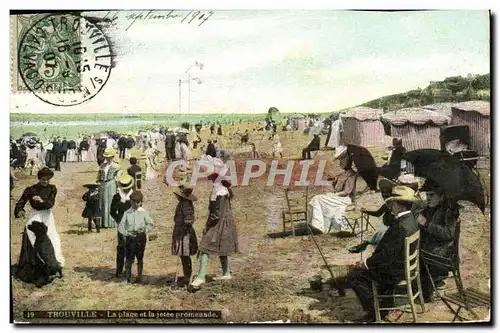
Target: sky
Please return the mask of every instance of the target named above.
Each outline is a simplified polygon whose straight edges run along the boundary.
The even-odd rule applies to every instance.
[[[490,61],[489,15],[486,11],[363,12],[326,10],[290,11],[230,11],[218,10],[200,26],[182,23],[177,19],[160,20],[154,19],[136,21],[126,30],[132,21],[126,17],[132,12],[119,12],[116,26],[105,31],[115,46],[116,67],[112,69],[108,82],[94,98],[78,106],[60,107],[48,104],[29,93],[10,93],[10,112],[49,113],[204,113],[263,113],[272,105],[284,112],[328,112],[357,105],[382,96],[427,86],[430,81],[442,80],[448,76],[489,73]],[[201,85],[192,80],[190,98],[190,112],[188,108],[188,87],[185,83],[182,88],[181,107],[179,111],[179,79],[186,79],[183,72],[196,61],[203,63],[203,69],[193,68],[190,73],[202,80]],[[167,14],[163,11],[154,14]]]

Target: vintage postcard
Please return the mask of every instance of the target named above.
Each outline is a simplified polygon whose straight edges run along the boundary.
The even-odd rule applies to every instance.
[[[141,324],[308,323],[392,323],[491,322],[491,231],[490,12],[485,10],[385,11],[315,10],[188,10],[10,11],[10,220],[12,323],[79,324],[137,323]]]

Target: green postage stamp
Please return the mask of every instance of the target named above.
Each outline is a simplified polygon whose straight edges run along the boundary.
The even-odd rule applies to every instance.
[[[109,41],[98,26],[78,13],[65,13],[63,14],[48,14],[18,15],[11,18],[11,24],[14,24],[12,44],[16,54],[12,57],[13,63],[13,84],[12,89],[16,92],[31,92],[47,103],[60,106],[67,106],[79,104],[92,98],[98,94],[110,76],[113,56]]]

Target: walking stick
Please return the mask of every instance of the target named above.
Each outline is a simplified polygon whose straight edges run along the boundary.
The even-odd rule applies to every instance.
[[[314,234],[310,226],[311,225],[307,225],[307,229],[311,236],[322,258],[331,276],[332,280],[336,279],[335,278],[334,274],[325,258],[321,249],[315,238]]]

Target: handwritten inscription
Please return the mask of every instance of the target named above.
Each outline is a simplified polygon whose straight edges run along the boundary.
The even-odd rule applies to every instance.
[[[179,11],[171,10],[167,12],[161,12],[150,10],[151,11],[135,12],[126,15],[125,18],[131,22],[125,30],[126,31],[132,27],[137,21],[160,20],[174,20],[176,19],[185,24],[194,24],[198,23],[198,27],[207,21],[214,13],[214,11],[208,11],[192,10],[188,12],[186,11]]]

